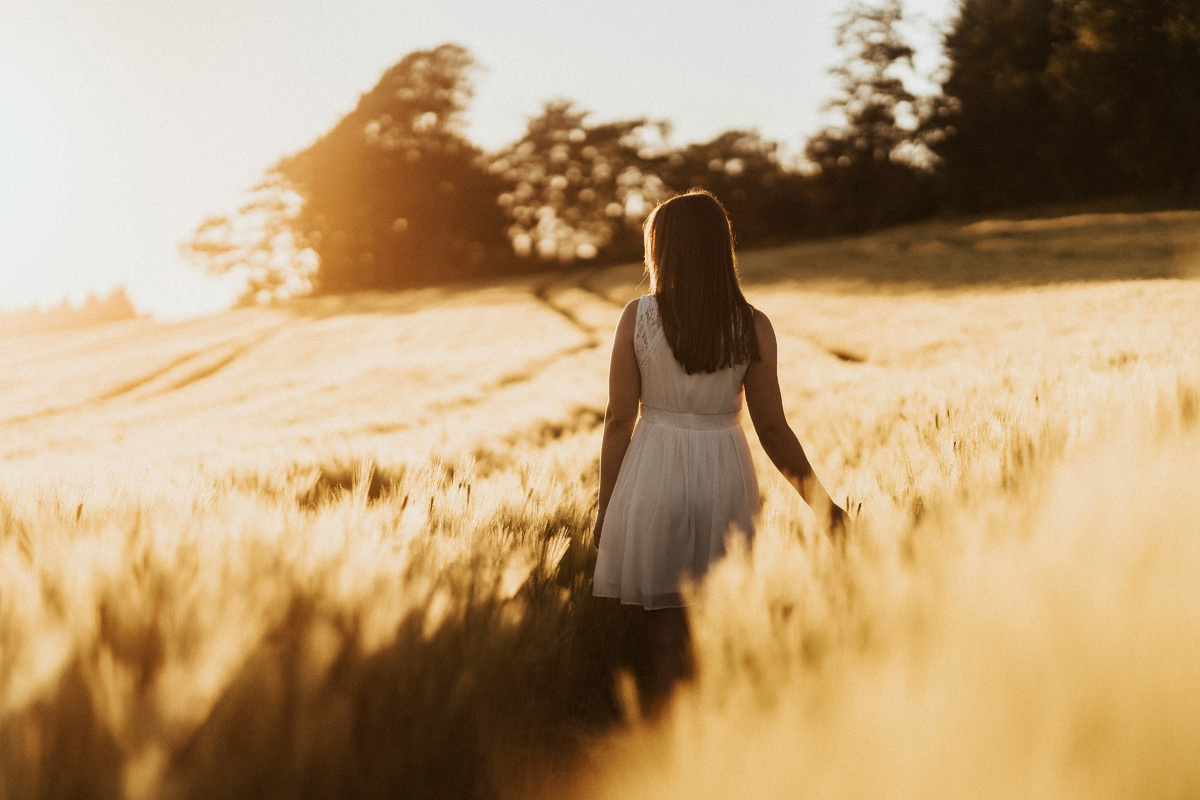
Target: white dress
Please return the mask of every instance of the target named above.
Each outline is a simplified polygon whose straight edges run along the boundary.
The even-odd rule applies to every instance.
[[[747,441],[739,422],[746,363],[714,372],[688,375],[676,359],[663,333],[656,299],[649,294],[638,301],[634,345],[641,381],[640,414],[605,514],[594,578],[594,594],[651,609],[682,606],[678,581],[685,574],[696,580],[704,575],[711,563],[725,554],[725,537],[732,533],[753,536],[753,521],[760,509],[758,485]]]

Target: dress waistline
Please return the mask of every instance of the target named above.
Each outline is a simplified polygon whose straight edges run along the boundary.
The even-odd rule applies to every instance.
[[[641,420],[647,422],[674,428],[692,430],[719,430],[737,427],[739,423],[739,413],[697,414],[674,411],[641,405]]]

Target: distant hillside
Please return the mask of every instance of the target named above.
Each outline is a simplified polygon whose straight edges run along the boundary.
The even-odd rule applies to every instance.
[[[13,312],[0,312],[0,336],[19,335],[55,331],[83,327],[95,324],[136,318],[138,314],[128,297],[124,287],[117,287],[105,299],[91,293],[79,307],[73,307],[65,298],[59,306],[45,310],[35,307]]]

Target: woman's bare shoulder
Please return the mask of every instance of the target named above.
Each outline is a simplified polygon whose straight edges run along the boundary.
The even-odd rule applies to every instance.
[[[765,336],[774,341],[775,336],[772,324],[768,316],[760,309],[751,305],[753,311],[756,334],[761,338]]]
[[[618,322],[616,332],[618,337],[627,337],[632,339],[641,298],[637,298],[627,303],[624,307]]]

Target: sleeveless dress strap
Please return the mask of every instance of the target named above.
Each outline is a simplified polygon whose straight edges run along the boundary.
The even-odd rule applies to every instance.
[[[663,332],[656,299],[651,295],[645,295],[640,298],[637,310],[634,338],[635,354],[639,363],[644,363],[663,336]]]

